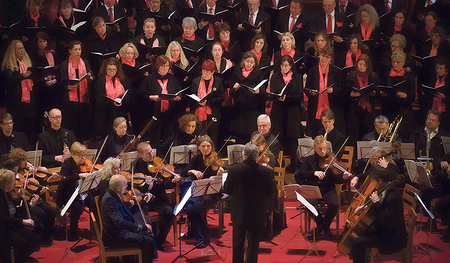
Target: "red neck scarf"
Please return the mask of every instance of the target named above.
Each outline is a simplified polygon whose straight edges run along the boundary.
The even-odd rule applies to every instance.
[[[63,16],[59,16],[59,19],[64,27],[68,28],[68,27],[65,23]],[[71,26],[70,27],[71,29],[74,25],[75,23],[75,19],[72,15],[71,18],[72,16],[72,21],[73,21]]]
[[[172,56],[172,60],[175,64],[176,63],[180,60],[180,56],[176,58],[173,58]]]
[[[225,51],[228,51],[228,48],[230,43],[230,39],[226,42],[221,42],[221,43],[225,49]]]
[[[348,67],[354,65],[352,57],[353,54],[351,50],[349,50],[346,55],[346,67]],[[361,54],[361,50],[359,48],[355,54],[354,53],[355,57],[356,62]]]
[[[399,71],[398,72],[393,69],[395,68],[391,68],[391,70],[389,76],[391,77],[400,76],[404,76],[405,72],[405,69],[404,68]]]
[[[368,28],[366,29],[364,24],[360,24],[361,28],[361,35],[363,36],[363,40],[367,40],[370,39],[371,34],[373,29],[372,24],[369,24]]]
[[[33,15],[30,10],[30,16],[33,21],[34,19],[35,25],[33,26],[38,27],[38,20],[40,16],[40,12],[39,11],[37,15]]]
[[[161,89],[161,94],[168,94],[167,86],[168,82],[168,79],[162,80],[158,79],[158,82],[162,90]],[[160,108],[161,112],[166,112],[168,110],[169,106],[169,101],[167,100],[161,100],[161,104]]]
[[[434,26],[430,28],[425,27],[425,29],[428,33],[428,35],[435,26]]]
[[[120,81],[118,77],[115,77],[113,81],[109,75],[106,75],[106,82],[105,86],[106,92],[106,96],[112,99],[115,99],[123,95],[125,92],[124,88]]]
[[[437,53],[439,46],[436,46],[432,45],[432,49],[430,51],[429,56],[437,56]]]
[[[292,48],[288,53],[283,47],[281,50],[281,56],[288,55],[292,58],[294,58],[295,53],[295,49]]]
[[[87,80],[86,78],[81,81],[80,81],[78,86],[77,88],[70,91],[69,92],[69,100],[74,102],[85,103],[89,103],[88,89],[88,85]],[[70,57],[69,55],[68,64],[68,73],[69,79],[77,79],[76,73],[76,69],[74,66],[74,62],[71,55]],[[78,74],[80,78],[87,74],[87,70],[84,61],[80,58],[78,58]]]
[[[203,98],[212,91],[212,85],[214,81],[214,77],[211,78],[209,82],[208,89],[206,90],[205,80],[204,79],[202,75],[199,85],[199,88],[197,94],[197,96],[201,99]],[[194,115],[198,117],[200,122],[203,121],[207,120],[207,115],[211,115],[212,113],[211,109],[209,106],[205,105],[205,106],[197,108]]]
[[[255,54],[257,56],[258,64],[262,56],[262,51],[258,52],[260,53],[255,53],[257,52],[253,49],[250,51]]]
[[[357,74],[357,78],[359,86],[360,89],[368,85],[368,76],[367,72],[364,72],[364,73],[357,70],[356,72]],[[361,108],[366,110],[369,112],[371,112],[371,107],[368,96],[364,96],[359,98],[358,104]]]
[[[99,35],[99,37],[103,40],[107,39],[106,38],[106,33],[102,36],[103,35]]]
[[[122,64],[125,64],[130,66],[135,67],[135,59],[134,59],[131,61],[125,60],[127,59],[122,58]]]
[[[183,32],[182,37],[185,39],[191,41],[195,41],[195,34],[194,34],[190,37],[188,38]]]
[[[252,72],[253,68],[247,71],[245,68],[246,67],[242,68],[242,76],[243,74],[244,78],[247,78],[251,72]]]
[[[434,96],[433,101],[432,109],[438,110],[440,113],[445,112],[446,109],[442,99],[435,97]],[[444,86],[445,84],[445,79],[448,73],[446,73],[442,78],[442,80],[441,81],[438,75],[437,78],[435,85],[435,89],[436,88],[440,86]]]
[[[30,94],[33,89],[33,81],[30,79],[25,79],[21,81],[21,85],[22,93],[21,102],[26,103],[30,103],[31,101],[31,94]],[[27,65],[24,61],[18,60],[20,72],[20,74],[22,74],[28,70],[28,66]]]
[[[50,66],[55,66],[54,58],[52,53],[56,53],[55,52],[54,50],[46,50],[45,53],[44,52],[46,58],[49,65]]]
[[[152,47],[158,47],[159,45],[159,41],[155,36],[155,38],[152,44]],[[146,43],[143,37],[142,39],[141,37],[140,43],[144,45],[146,45]],[[145,35],[143,36],[145,37]]]
[[[289,84],[287,83],[291,82],[293,73],[292,70],[290,71],[286,74],[282,73],[283,80],[285,84]]]
[[[323,110],[329,108],[328,93],[324,92],[325,93],[320,93],[318,96],[318,104],[315,118],[320,120],[320,116]],[[324,76],[322,67],[319,62],[318,66],[320,78],[319,85],[319,93],[327,88],[328,77],[329,69],[330,65],[327,65],[325,73],[325,78]]]
[[[401,25],[399,26],[396,25],[394,26],[395,32],[394,34],[396,34],[396,33],[401,31],[402,30],[402,26]]]

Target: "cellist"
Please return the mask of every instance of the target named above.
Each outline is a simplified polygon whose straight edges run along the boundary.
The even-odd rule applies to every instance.
[[[295,173],[295,179],[298,184],[304,184],[318,186],[320,190],[323,200],[327,204],[328,208],[324,215],[320,214],[314,219],[317,225],[315,235],[316,236],[324,231],[326,237],[331,237],[330,225],[338,212],[339,204],[339,200],[335,188],[335,184],[345,183],[352,176],[347,171],[341,174],[334,174],[332,169],[323,170],[319,164],[332,153],[328,153],[326,141],[322,135],[320,135],[315,137],[314,142],[314,154],[305,158],[299,169]],[[310,199],[309,202],[314,205],[318,205],[319,199]],[[306,237],[311,240],[313,239],[313,230],[307,233]]]

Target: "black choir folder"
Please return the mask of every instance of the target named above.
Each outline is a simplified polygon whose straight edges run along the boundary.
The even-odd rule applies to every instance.
[[[188,88],[185,88],[181,90],[174,94],[159,94],[159,98],[163,100],[171,100],[180,95],[181,95],[181,93],[185,91],[191,87],[186,87]]]
[[[290,83],[286,83],[288,84],[285,84],[280,93],[276,94],[278,93],[268,92],[266,93],[269,94],[271,96],[277,97],[281,97],[283,96],[285,91],[287,87]]]
[[[118,97],[114,99],[108,96],[106,97],[108,98],[119,104],[121,104],[123,100],[123,98],[127,95],[128,91],[129,90],[126,90],[123,95]]]
[[[353,91],[358,92],[362,95],[360,96],[366,96],[373,92],[374,90],[376,93],[377,88],[375,84],[373,83],[370,84],[364,87],[360,88],[344,84],[344,88],[345,86],[350,92]]]
[[[239,83],[239,85],[246,88],[250,90],[256,91],[257,90],[265,84],[265,83],[269,80],[265,79],[263,80],[254,87],[251,87],[244,84]]]
[[[199,17],[198,21],[202,21],[202,20],[206,22],[207,21],[210,23],[214,24],[216,22],[220,22],[225,21],[229,14],[229,12],[228,10],[224,10],[222,11],[214,13],[216,14],[211,14],[203,12],[199,12]]]

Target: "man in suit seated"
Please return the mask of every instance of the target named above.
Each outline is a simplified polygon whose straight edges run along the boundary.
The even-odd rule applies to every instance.
[[[13,120],[12,115],[8,113],[5,113],[0,116],[0,126],[2,130],[0,133],[0,156],[5,154],[9,154],[13,148],[20,148],[26,151],[29,149],[29,146],[27,138],[25,134],[20,132],[13,131],[13,127],[14,123]]]
[[[127,179],[122,175],[113,175],[110,180],[108,190],[103,197],[101,203],[101,214],[103,222],[103,239],[105,244],[113,248],[123,248],[127,246],[139,246],[142,251],[143,262],[151,262],[159,256],[156,248],[156,242],[153,234],[152,233],[152,225],[145,223],[138,223],[131,213],[130,208],[122,201],[121,197],[126,189],[127,187]]]

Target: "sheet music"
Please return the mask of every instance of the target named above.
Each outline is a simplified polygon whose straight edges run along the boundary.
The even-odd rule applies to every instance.
[[[318,216],[318,213],[314,206],[309,203],[305,198],[296,191],[297,192],[295,192],[297,196],[297,200],[308,208],[308,210],[309,210],[316,216]]]
[[[81,188],[81,183],[76,189],[72,195],[67,203],[61,211],[60,214],[60,215],[62,218],[70,207],[73,202],[78,195]]]
[[[418,194],[414,192],[414,193],[416,197],[419,201],[424,209],[425,209],[428,214],[429,214],[430,218],[435,219],[435,217],[427,208],[424,204],[422,200]]]
[[[227,179],[228,174],[229,173],[226,172],[222,173],[222,188],[223,188],[225,183]]]
[[[187,191],[178,205],[176,205],[173,213],[175,216],[182,210],[186,203],[188,201],[192,194],[192,185]]]

